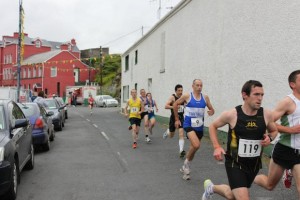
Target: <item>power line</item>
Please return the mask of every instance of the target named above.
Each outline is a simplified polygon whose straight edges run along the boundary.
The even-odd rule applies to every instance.
[[[106,43],[102,44],[102,46],[104,46],[117,41],[125,37],[134,33],[138,31],[143,30],[144,27],[142,27],[140,28],[128,33],[118,37],[117,38],[110,41]]]

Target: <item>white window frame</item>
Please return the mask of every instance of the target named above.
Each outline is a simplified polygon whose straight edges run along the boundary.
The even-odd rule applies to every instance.
[[[35,44],[36,48],[40,48],[41,46],[41,41],[40,40],[36,40]]]
[[[57,67],[51,67],[51,70],[50,77],[57,77]]]
[[[30,78],[31,78],[31,70],[32,69],[28,68],[27,77]]]
[[[36,76],[36,68],[33,68],[33,73],[32,77],[35,78]]]

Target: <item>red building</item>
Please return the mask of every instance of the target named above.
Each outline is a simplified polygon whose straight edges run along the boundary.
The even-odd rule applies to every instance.
[[[29,35],[25,33],[23,50],[24,48],[23,60],[21,63],[21,71],[20,75],[21,79],[21,86],[26,89],[29,89],[33,91],[37,91],[44,90],[47,95],[56,94],[60,96],[66,96],[65,92],[66,86],[72,86],[80,84],[85,84],[88,80],[93,82],[96,72],[94,68],[91,68],[82,62],[80,56],[80,51],[76,45],[75,38],[68,42],[55,42],[37,38],[31,38],[27,36]],[[18,33],[14,33],[14,36],[3,36],[2,41],[0,41],[0,86],[17,86],[17,65]]]

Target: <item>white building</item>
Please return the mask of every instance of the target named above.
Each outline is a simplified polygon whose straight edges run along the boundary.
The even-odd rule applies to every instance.
[[[300,2],[296,0],[279,1],[243,0],[183,0],[166,16],[152,28],[149,32],[126,51],[122,56],[122,108],[124,108],[126,100],[130,95],[129,91],[133,88],[139,89],[143,88],[151,92],[160,109],[157,114],[168,118],[170,111],[163,108],[168,98],[174,91],[175,85],[179,83],[183,85],[185,92],[190,92],[193,79],[198,78],[202,79],[204,84],[203,93],[208,94],[217,113],[212,117],[206,117],[205,126],[223,111],[242,103],[240,91],[243,84],[248,80],[253,79],[261,81],[264,86],[265,93],[263,106],[267,108],[273,108],[278,100],[291,92],[287,79],[289,74],[300,67]]]

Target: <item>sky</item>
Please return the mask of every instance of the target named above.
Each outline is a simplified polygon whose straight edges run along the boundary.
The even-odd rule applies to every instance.
[[[161,18],[170,11],[172,7],[176,6],[181,0],[22,0],[25,13],[24,27],[24,31],[29,37],[45,39],[50,41],[65,42],[75,39],[80,50],[92,48],[106,47],[110,47],[110,53],[123,53],[140,38],[142,37],[142,31],[144,34],[148,31],[159,21],[159,13]],[[0,0],[0,41],[3,35],[13,35],[13,32],[19,32],[19,4],[20,0]],[[161,4],[161,12],[158,11]]]

